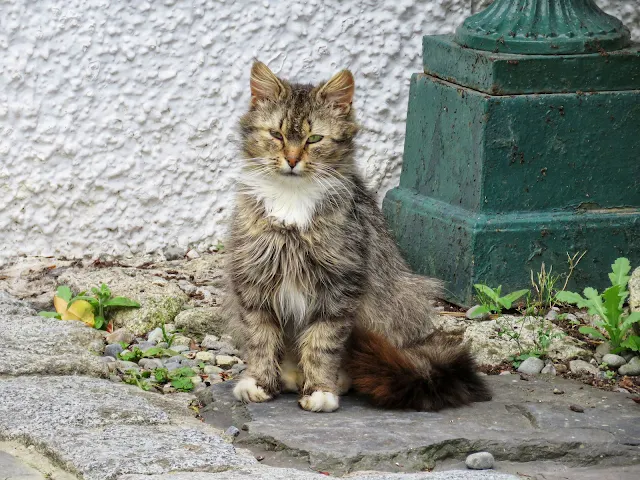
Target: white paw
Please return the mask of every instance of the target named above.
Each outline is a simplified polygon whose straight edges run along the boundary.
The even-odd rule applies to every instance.
[[[299,401],[300,406],[307,411],[320,412],[332,412],[338,409],[339,405],[339,397],[330,392],[316,391],[309,395],[303,396]]]
[[[234,395],[237,399],[246,403],[253,402],[264,402],[270,400],[272,397],[266,393],[262,387],[258,386],[255,379],[251,377],[245,377],[240,380],[233,390]]]

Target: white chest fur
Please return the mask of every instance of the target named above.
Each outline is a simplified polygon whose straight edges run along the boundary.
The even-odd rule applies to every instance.
[[[244,187],[244,191],[262,202],[266,215],[275,219],[287,226],[295,226],[302,230],[308,229],[319,204],[327,192],[327,186],[308,179],[298,177],[276,176],[262,177],[244,177],[241,182]]]

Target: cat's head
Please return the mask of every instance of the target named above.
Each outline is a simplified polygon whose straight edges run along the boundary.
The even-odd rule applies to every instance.
[[[340,71],[328,81],[315,86],[290,83],[276,76],[265,64],[256,61],[251,68],[251,105],[248,112],[241,118],[242,149],[248,169],[260,174],[295,178],[331,176],[336,172],[343,174],[350,172],[353,167],[354,138],[358,130],[352,106],[355,85],[353,75],[347,70]]]

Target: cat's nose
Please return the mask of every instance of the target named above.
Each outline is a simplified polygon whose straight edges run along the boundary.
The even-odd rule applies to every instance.
[[[300,156],[298,155],[287,155],[286,158],[286,160],[290,167],[293,169],[297,164],[300,160]]]

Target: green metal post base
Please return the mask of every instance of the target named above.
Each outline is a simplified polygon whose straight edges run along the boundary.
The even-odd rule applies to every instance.
[[[424,36],[425,73],[412,76],[403,164],[399,187],[388,193],[382,209],[409,263],[417,272],[447,280],[450,300],[463,305],[471,304],[473,283],[503,284],[503,291],[529,287],[531,270],[538,270],[542,261],[560,274],[566,267],[566,254],[587,251],[571,287],[604,287],[608,266],[619,256],[627,256],[634,266],[640,264],[640,46],[636,45],[609,55],[513,55],[468,49],[455,43],[451,36]]]
[[[589,285],[601,289],[606,288],[606,274],[616,257],[627,256],[636,266],[640,257],[640,215],[637,210],[544,212],[497,214],[477,214],[398,186],[388,193],[383,204],[383,212],[404,256],[416,272],[447,280],[445,298],[455,304],[468,306],[472,303],[473,284],[482,282],[494,287],[501,284],[504,292],[530,287],[530,270],[538,271],[542,261],[559,273],[567,266],[567,253],[588,251],[569,284],[570,289]]]

